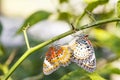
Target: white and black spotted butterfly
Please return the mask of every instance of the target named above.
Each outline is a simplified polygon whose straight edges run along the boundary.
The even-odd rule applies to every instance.
[[[96,68],[96,61],[94,49],[90,41],[89,39],[88,41],[88,35],[79,35],[81,36],[76,36],[69,44],[69,46],[72,51],[72,57],[71,61],[77,63],[77,65],[78,65],[82,68],[89,72],[93,72]]]

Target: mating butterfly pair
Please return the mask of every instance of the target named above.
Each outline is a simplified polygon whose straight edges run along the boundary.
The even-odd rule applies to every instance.
[[[89,72],[93,72],[95,70],[96,66],[96,62],[95,53],[92,45],[90,41],[87,37],[89,36],[86,35],[79,35],[81,36],[76,36],[68,45],[58,46],[60,45],[51,46],[46,54],[43,65],[43,71],[45,75],[48,75],[57,70],[60,66],[64,66],[64,67],[69,65],[72,62],[74,62],[79,66]]]

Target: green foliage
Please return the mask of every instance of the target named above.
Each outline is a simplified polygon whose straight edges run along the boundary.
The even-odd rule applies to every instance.
[[[120,46],[119,48],[120,44],[120,38],[112,34],[109,34],[111,33],[104,31],[106,30],[100,29],[95,29],[93,30],[95,34],[95,38],[99,41],[98,42],[100,45],[108,47],[109,49],[116,53],[117,56],[120,56],[120,53],[119,55],[120,51]]]
[[[71,14],[66,12],[60,12],[58,18],[58,20],[63,20],[69,22],[70,22]]]
[[[99,14],[94,14],[96,20],[100,20],[112,18],[114,14],[114,10],[112,10],[108,12],[104,12]]]
[[[120,22],[119,21],[116,23],[116,27],[120,27]]]
[[[111,73],[119,74],[120,76],[120,69],[116,68],[112,68]]]
[[[92,3],[88,4],[88,7],[87,5],[86,10],[90,11],[90,12],[94,9],[99,5],[101,5],[106,3],[110,0],[98,0],[94,1]]]
[[[105,79],[98,74],[96,73],[92,73],[87,76],[89,76],[91,80],[107,80]]]
[[[120,69],[113,66],[112,63],[107,63],[105,67],[98,70],[97,72],[101,74],[103,76],[107,78],[109,75],[114,74],[120,74]]]
[[[60,3],[68,2],[70,0],[59,0],[59,4]]]
[[[120,0],[118,0],[117,5],[117,15],[120,19]],[[120,27],[120,21],[118,22],[117,22],[116,26],[119,27]]]
[[[79,80],[77,79],[82,80],[87,80],[85,79],[90,77],[86,77],[86,73],[85,75],[86,72],[83,70],[79,69],[76,70],[71,72],[65,75],[61,78],[58,80]],[[88,80],[89,80],[89,79],[88,78]]]
[[[118,0],[117,5],[117,15],[120,19],[120,0]]]
[[[95,2],[99,0],[84,0],[85,2],[89,4]]]
[[[77,79],[82,80],[106,80],[104,78],[99,75],[99,74],[95,72],[91,73],[85,72],[84,70],[78,69],[76,70],[71,72],[65,75],[60,79],[58,80],[79,80]]]
[[[0,56],[3,56],[5,54],[5,50],[2,44],[0,44]]]
[[[1,42],[0,43],[0,56],[2,56],[5,52],[4,48]],[[3,30],[1,21],[0,24],[0,38],[1,36],[2,30]]]
[[[2,23],[0,21],[0,36],[2,32]]]
[[[44,11],[38,11],[34,13],[27,18],[21,27],[17,32],[18,33],[22,32],[23,29],[27,27],[29,26],[27,25],[31,26],[35,24],[40,21],[47,19],[50,15],[51,13]]]
[[[94,18],[94,14],[93,16],[92,11],[98,6],[104,4],[105,4],[110,0],[93,0],[87,3],[89,4],[87,6],[82,14],[82,15],[79,16],[76,20],[75,25],[79,26],[79,24],[87,12],[88,15],[87,11],[88,12],[91,14],[89,17],[92,21],[97,19]],[[86,0],[86,1],[87,1],[88,0]],[[90,18],[90,16],[91,16],[91,17]],[[79,22],[79,23],[78,24],[78,22]]]

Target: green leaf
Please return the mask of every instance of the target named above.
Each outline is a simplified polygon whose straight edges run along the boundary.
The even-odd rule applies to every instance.
[[[80,24],[80,22],[86,13],[86,11],[92,12],[97,6],[107,3],[109,0],[92,0],[93,1],[89,3],[80,17],[79,16],[75,23],[76,24],[78,24],[78,20]],[[93,18],[95,17],[93,16],[92,16]],[[96,19],[95,18],[95,20],[96,20]],[[91,0],[90,0],[90,1],[91,1]]]
[[[120,69],[113,66],[115,65],[112,64],[110,64],[105,67],[106,72],[110,73],[109,74],[113,73],[116,74],[120,74]],[[116,61],[117,61],[117,60],[116,59]],[[119,61],[119,60],[118,59],[118,61]]]
[[[114,14],[114,10],[112,10],[110,11],[105,13],[95,14],[94,15],[96,20],[100,20],[112,18],[112,17]]]
[[[114,69],[111,69],[111,73],[120,74],[120,69],[116,68],[112,68]]]
[[[59,4],[60,3],[68,2],[68,0],[59,0]]]
[[[105,79],[98,74],[94,72],[94,73],[89,74],[88,76],[89,76],[91,80],[107,80]]]
[[[0,56],[3,56],[5,54],[5,50],[2,44],[0,44]]]
[[[70,14],[66,12],[63,12],[59,13],[58,19],[61,20],[63,20],[69,22],[71,17],[71,14]]]
[[[117,5],[117,15],[120,19],[120,0],[118,0]],[[117,22],[116,26],[119,27],[120,27],[120,22]]]
[[[118,0],[117,5],[117,15],[120,19],[120,0]]]
[[[89,4],[97,1],[99,0],[84,0],[84,2],[88,3]]]
[[[119,52],[120,54],[120,38],[115,35],[112,34],[102,29],[93,29],[93,33],[95,34],[95,37],[99,44],[108,48],[112,51],[118,56],[120,56]]]
[[[95,1],[91,2],[93,3],[88,4],[88,7],[87,5],[86,10],[90,11],[90,12],[99,5],[101,5],[106,3],[110,0],[97,0]]]
[[[21,27],[17,32],[18,33],[22,32],[23,29],[27,27],[28,23],[29,25],[30,26],[31,26],[35,24],[40,21],[47,19],[50,15],[51,13],[44,11],[38,11],[34,13],[27,18]]]
[[[117,22],[116,25],[116,27],[120,27],[120,22]]]
[[[65,75],[61,78],[58,80],[90,80],[88,76],[87,76],[85,71],[81,69],[77,69],[77,70],[71,72]]]
[[[105,75],[116,74],[120,74],[120,69],[113,66],[113,64],[106,64],[108,65],[103,68],[102,67],[102,71],[100,68],[99,72],[100,74]],[[119,60],[118,59],[118,61],[119,61]]]
[[[0,35],[1,35],[3,28],[2,27],[2,23],[0,21]]]

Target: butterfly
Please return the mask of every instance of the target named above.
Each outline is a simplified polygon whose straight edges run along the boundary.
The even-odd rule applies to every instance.
[[[48,75],[57,70],[60,66],[64,66],[64,67],[69,65],[70,64],[70,60],[72,55],[67,45],[62,46],[56,45],[55,46],[51,46],[47,52],[46,53],[46,54],[43,65],[43,71],[45,75]]]
[[[83,35],[76,36],[69,44],[69,46],[72,51],[72,57],[71,61],[74,62],[79,66],[85,70],[89,72],[93,72],[96,68],[96,61],[94,49],[92,45],[92,44],[88,38],[88,35],[87,35],[81,34]]]
[[[69,65],[72,62],[76,63],[79,66],[89,72],[93,72],[96,68],[96,61],[94,49],[89,39],[88,40],[88,35],[82,35],[78,36],[74,36],[76,37],[66,45],[62,45],[62,46],[59,45],[51,46],[46,53],[46,54],[43,65],[43,71],[45,75],[48,75],[57,70],[60,66],[64,66],[64,67]]]

